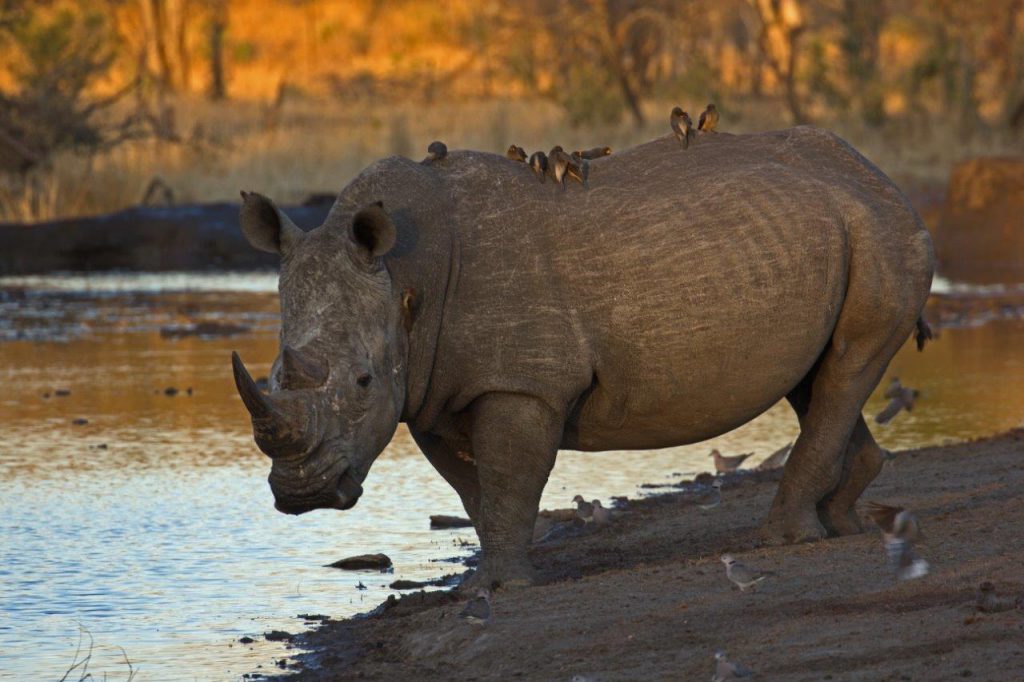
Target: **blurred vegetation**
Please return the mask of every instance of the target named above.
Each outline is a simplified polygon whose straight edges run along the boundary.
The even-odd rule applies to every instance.
[[[339,188],[360,166],[385,153],[415,154],[436,136],[455,146],[502,150],[511,142],[545,148],[552,143],[627,145],[664,132],[666,111],[677,102],[694,113],[713,100],[723,112],[723,128],[739,132],[806,123],[835,128],[890,172],[943,176],[951,162],[970,153],[1019,149],[1024,120],[1024,0],[721,0],[715,3],[624,0],[277,0],[0,0],[0,219],[38,219],[86,211],[110,210],[137,201],[158,175],[185,201],[229,198],[240,183],[296,198],[307,191]]]

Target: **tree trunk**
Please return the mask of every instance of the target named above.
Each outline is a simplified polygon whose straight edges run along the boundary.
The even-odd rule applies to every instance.
[[[209,97],[214,100],[220,100],[226,98],[226,81],[224,72],[223,49],[224,35],[227,29],[228,19],[227,0],[212,0],[211,7],[211,16],[209,32],[210,66],[210,80]]]

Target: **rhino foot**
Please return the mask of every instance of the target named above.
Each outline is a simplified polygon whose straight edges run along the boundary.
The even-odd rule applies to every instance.
[[[819,510],[819,516],[822,523],[828,530],[830,535],[839,536],[858,534],[864,530],[860,519],[857,515],[855,509],[845,504],[830,504]]]
[[[784,510],[780,508],[773,508],[761,529],[760,536],[763,544],[769,545],[796,544],[823,540],[829,535],[821,523],[813,509],[805,510]]]
[[[493,589],[499,587],[506,589],[512,589],[531,586],[536,583],[537,577],[536,571],[530,563],[526,560],[514,562],[494,562],[498,565],[487,565],[483,562],[475,572],[460,584],[458,591],[464,593],[474,593],[479,588]]]

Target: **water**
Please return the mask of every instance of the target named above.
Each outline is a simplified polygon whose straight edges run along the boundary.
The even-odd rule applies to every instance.
[[[122,648],[142,680],[237,679],[244,673],[277,671],[273,663],[291,654],[283,644],[266,642],[258,635],[271,629],[302,630],[301,614],[348,615],[372,609],[390,593],[386,585],[399,577],[423,581],[461,568],[435,560],[466,554],[476,539],[471,531],[429,531],[429,514],[462,514],[456,495],[430,467],[402,428],[371,470],[360,504],[348,512],[320,511],[295,518],[274,512],[266,477],[270,465],[252,444],[247,415],[233,389],[229,353],[237,348],[255,373],[265,373],[276,352],[276,305],[272,276],[192,276],[135,275],[0,281],[0,398],[0,679],[59,679],[71,663],[82,626],[94,640],[89,670],[98,678],[126,679]],[[900,448],[984,435],[1020,425],[1024,411],[1023,322],[1017,321],[947,331],[921,355],[908,345],[894,361],[891,371],[923,392],[917,409],[874,431],[884,447]],[[623,453],[561,453],[543,498],[544,507],[565,507],[577,491],[591,498],[638,494],[639,483],[677,481],[674,472],[706,471],[710,446],[728,453],[755,450],[760,458],[794,438],[797,428],[789,408],[780,404],[747,426],[706,444],[658,451]],[[384,551],[395,561],[394,573],[347,573],[322,566],[352,553]],[[159,330],[199,321],[245,325],[252,331],[230,338],[167,338]],[[873,414],[884,402],[876,396],[865,409]],[[237,642],[243,634],[257,638],[252,645]]]

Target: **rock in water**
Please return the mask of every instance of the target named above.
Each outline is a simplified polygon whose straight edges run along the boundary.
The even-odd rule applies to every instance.
[[[466,518],[456,516],[444,515],[430,515],[430,525],[431,529],[457,528],[468,527],[472,527],[472,521]]]
[[[382,571],[392,567],[392,560],[386,555],[381,553],[359,555],[345,558],[326,566],[346,570],[359,570],[374,569]]]

